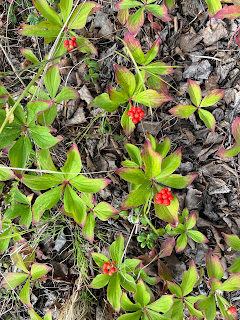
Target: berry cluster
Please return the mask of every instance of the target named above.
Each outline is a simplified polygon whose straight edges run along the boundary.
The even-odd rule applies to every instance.
[[[115,273],[116,270],[114,266],[116,265],[116,263],[114,260],[111,264],[110,259],[109,261],[103,264],[103,274],[109,274],[110,277],[111,275],[112,277],[113,273]]]
[[[68,49],[68,51],[71,51],[74,47],[78,47],[77,46],[76,38],[74,37],[72,37],[71,40],[67,41],[69,40],[65,40],[64,43],[64,47]]]
[[[171,201],[173,200],[172,192],[167,188],[163,188],[165,189],[161,189],[160,192],[156,194],[155,199],[155,203],[162,205],[169,206]]]
[[[139,107],[137,108],[132,106],[130,110],[130,111],[127,112],[127,116],[129,116],[132,120],[133,123],[136,124],[140,121],[141,121],[145,114],[143,110],[141,110],[143,109]]]

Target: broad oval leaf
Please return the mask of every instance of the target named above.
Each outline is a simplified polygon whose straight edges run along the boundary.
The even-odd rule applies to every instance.
[[[176,227],[178,223],[178,215],[179,203],[177,198],[173,195],[173,200],[171,201],[169,206],[161,205],[155,203],[155,212],[158,217],[163,220],[169,223],[174,227]]]
[[[110,218],[118,214],[119,214],[119,210],[116,209],[112,206],[106,202],[99,202],[96,207],[94,207],[93,211],[94,213],[100,220],[105,221]]]
[[[193,180],[197,177],[197,174],[188,175],[184,176],[176,174],[172,174],[166,177],[162,178],[155,177],[156,181],[166,186],[178,189],[182,189],[186,187],[190,184],[191,184]]]
[[[185,296],[189,294],[192,291],[197,279],[198,274],[196,266],[193,260],[194,259],[191,259],[190,264],[188,271],[185,271],[183,277],[182,284],[180,285],[181,291],[182,289],[183,296]]]
[[[31,268],[31,275],[32,279],[42,278],[44,276],[50,271],[53,269],[45,264],[38,263],[34,263]]]
[[[152,303],[147,306],[147,308],[152,310],[155,311],[164,313],[168,311],[171,307],[173,304],[173,296],[171,295],[164,295],[159,299]]]
[[[157,108],[161,106],[164,102],[172,101],[173,99],[164,93],[160,93],[155,90],[150,89],[143,91],[133,96],[133,101],[137,102],[150,107],[153,108]]]
[[[181,162],[182,155],[181,151],[181,147],[180,147],[173,153],[167,157],[162,161],[161,169],[161,173],[155,179],[162,178],[171,174],[180,166]]]
[[[150,74],[163,75],[167,75],[173,73],[174,71],[172,67],[167,65],[167,64],[160,62],[155,62],[143,67],[141,67],[141,69],[146,71],[150,73]]]
[[[45,18],[51,22],[58,25],[58,26],[62,27],[63,25],[63,23],[61,19],[58,14],[57,14],[53,8],[48,5],[47,1],[43,0],[33,0],[33,4],[37,10],[38,11],[42,14],[44,18]]]
[[[175,116],[179,118],[186,118],[188,117],[196,111],[198,109],[195,106],[191,105],[177,105],[169,110],[170,113]]]
[[[217,278],[220,282],[224,274],[224,269],[218,257],[216,256],[212,256],[212,249],[209,249],[206,255],[206,265],[209,278]]]
[[[95,220],[95,219],[92,212],[90,212],[87,216],[86,221],[84,227],[82,231],[84,235],[85,238],[91,243],[93,243],[94,237]]]
[[[208,6],[210,16],[214,16],[218,11],[222,9],[222,6],[220,0],[205,0]]]
[[[126,48],[127,49],[130,51],[133,57],[138,64],[144,64],[144,54],[142,50],[141,46],[138,40],[135,40],[137,39],[130,34],[128,33],[124,36],[124,40]]]
[[[110,279],[107,290],[107,297],[110,303],[115,310],[118,311],[120,310],[120,303],[122,292],[120,285],[120,282],[118,273],[114,273],[110,278]]]
[[[90,284],[89,286],[90,288],[99,289],[105,287],[108,283],[110,279],[110,277],[107,273],[106,275],[104,274],[100,274],[96,276]]]
[[[150,4],[145,6],[148,11],[149,11],[155,16],[163,21],[171,21],[171,19],[169,15],[168,14],[167,10],[165,6],[162,6],[154,4]]]
[[[134,36],[137,34],[139,29],[143,26],[144,22],[144,8],[139,8],[134,14],[130,15],[129,16],[127,22],[128,31]]]
[[[215,119],[213,115],[208,111],[203,109],[198,109],[200,119],[203,120],[203,121],[208,128],[213,132],[215,131]]]
[[[215,104],[221,99],[222,99],[225,93],[225,90],[217,89],[216,89],[212,91],[206,96],[205,96],[200,105],[201,108],[211,106]]]
[[[25,273],[18,273],[14,272],[16,273],[8,273],[4,275],[4,279],[2,280],[1,285],[6,289],[11,290],[18,286],[19,285],[28,278],[29,275]]]
[[[208,241],[208,240],[201,232],[194,230],[188,230],[188,234],[192,239],[193,240],[198,243],[207,243]]]
[[[102,267],[104,263],[108,262],[109,258],[104,255],[99,253],[93,253],[95,252],[91,253],[92,257],[96,264],[100,267]]]
[[[184,233],[183,233],[178,237],[176,247],[176,252],[178,253],[184,250],[187,244],[187,235],[185,231]]]
[[[240,273],[239,273],[232,275],[223,283],[221,289],[219,290],[224,291],[230,291],[239,290],[240,288]]]
[[[138,167],[142,167],[142,162],[141,153],[140,149],[135,146],[136,145],[130,144],[125,144],[125,147],[129,155],[134,162],[140,166]]]
[[[222,19],[226,18],[231,19],[235,19],[239,17],[240,15],[240,8],[239,6],[231,5],[232,6],[227,6],[223,8],[215,14],[214,18],[217,19]]]
[[[144,148],[142,152],[141,153],[141,157],[144,163],[145,167],[145,172],[146,176],[150,178],[154,178],[158,176],[161,172],[161,169],[162,157],[160,154],[153,150],[152,145],[149,139],[145,139]],[[131,169],[134,170],[136,169]]]
[[[137,185],[141,185],[142,184],[146,181],[146,182],[149,181],[148,177],[146,176],[142,170],[143,169],[127,168],[120,168],[115,171],[121,178]]]
[[[131,301],[128,297],[126,293],[125,292],[122,294],[121,301],[121,306],[124,310],[129,311],[134,311],[141,310],[142,308],[140,304],[138,303],[135,304],[131,302]]]
[[[19,295],[19,297],[23,304],[27,305],[30,308],[32,308],[32,305],[30,301],[30,278],[28,278],[24,286],[20,292]]]
[[[93,8],[98,9],[98,11],[101,7],[96,3],[92,1],[88,1],[83,3],[78,6],[77,7],[72,14],[68,22],[68,27],[71,29],[83,29],[87,21],[88,16],[90,15]]]
[[[122,234],[120,234],[117,239],[117,240],[112,243],[110,247],[110,255],[112,260],[116,262],[116,266],[120,266],[122,260],[124,247],[124,239]]]
[[[84,226],[86,219],[87,216],[86,211],[86,206],[84,202],[69,185],[66,185],[64,195],[64,208],[67,212],[71,213],[75,221],[82,227]]]
[[[79,151],[77,145],[74,143],[72,147],[69,150],[67,154],[67,161],[66,161],[64,166],[60,170],[64,173],[66,173],[66,180],[70,180],[77,176],[80,173],[81,169],[81,159]],[[70,173],[72,174],[67,174]]]
[[[235,250],[240,250],[240,240],[238,236],[236,235],[222,233],[222,234],[224,237],[225,242],[231,247]]]
[[[133,94],[135,90],[136,84],[135,78],[132,72],[130,72],[127,68],[119,66],[120,65],[114,64],[115,78],[116,82],[125,90],[129,97],[129,98],[132,97]]]
[[[147,292],[146,287],[142,279],[140,279],[137,284],[136,288],[136,292],[134,296],[134,300],[137,302],[139,302],[142,307],[144,307],[148,305],[150,301],[150,294]]]
[[[190,79],[188,79],[187,83],[188,87],[188,91],[192,102],[194,105],[198,107],[200,105],[202,97],[201,92],[200,86],[194,81]]]
[[[144,183],[137,188],[137,189],[130,192],[123,204],[121,208],[121,209],[125,210],[130,208],[139,206],[145,203],[149,195],[151,188],[151,181]]]
[[[236,117],[232,125],[232,133],[238,145],[240,145],[240,118],[238,117]]]
[[[150,63],[151,61],[155,59],[159,50],[160,44],[160,38],[159,38],[155,40],[150,49],[147,53],[145,57],[145,59],[144,64],[146,65]]]
[[[56,96],[61,80],[59,72],[59,64],[57,63],[48,68],[44,78],[44,83],[47,90],[49,94],[52,99]]]
[[[71,185],[79,191],[79,192],[94,193],[98,192],[103,189],[110,183],[113,182],[109,179],[104,178],[94,179],[88,178],[84,176],[81,174],[78,175],[70,180]]]

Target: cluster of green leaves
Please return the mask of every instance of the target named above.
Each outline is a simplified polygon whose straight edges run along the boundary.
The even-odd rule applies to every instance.
[[[213,105],[217,103],[224,96],[225,90],[216,89],[212,91],[206,96],[202,100],[202,96],[200,87],[195,81],[188,79],[187,85],[188,87],[188,92],[190,96],[191,100],[194,105],[178,105],[170,109],[169,112],[173,115],[179,118],[186,118],[193,114],[197,109],[200,118],[213,133],[215,129],[215,119],[213,115],[208,111],[203,108],[205,108]]]
[[[131,160],[126,160],[122,162],[123,168],[116,170],[116,173],[120,175],[121,178],[131,183],[131,191],[122,205],[122,209],[127,209],[138,206],[145,205],[144,211],[150,206],[155,195],[165,186],[178,189],[182,189],[189,185],[196,177],[198,175],[192,174],[184,176],[172,173],[181,165],[181,147],[167,157],[166,156],[170,150],[171,144],[170,140],[167,136],[162,143],[156,143],[155,139],[150,135],[147,135],[147,139],[145,140],[144,149],[142,150],[131,144],[126,144],[125,147],[131,158]],[[155,203],[155,211],[157,216],[161,219],[169,223],[173,226],[177,226],[178,222],[178,215],[179,203],[177,198],[173,194],[173,199],[169,206],[161,205]]]
[[[91,79],[93,83],[97,83],[97,79],[99,78],[99,74],[96,72],[99,70],[99,66],[97,61],[92,60],[91,61],[89,57],[85,57],[87,58],[84,58],[84,62],[87,64],[88,68],[88,75],[86,75],[85,80],[88,81]]]
[[[157,237],[156,233],[151,230],[150,233],[145,232],[141,232],[141,234],[137,236],[137,241],[141,243],[140,246],[143,248],[148,247],[148,249],[152,250],[154,246],[154,241],[157,240],[158,236]]]
[[[44,37],[45,43],[47,44],[55,40],[60,34],[60,37],[53,55],[55,57],[59,56],[67,52],[67,48],[63,47],[63,42],[69,38],[67,37],[75,37],[80,52],[91,54],[97,54],[97,51],[93,44],[87,39],[82,36],[76,34],[73,30],[77,29],[81,29],[85,27],[88,16],[99,10],[102,6],[92,1],[88,1],[78,5],[72,13],[71,13],[73,6],[73,0],[61,0],[58,6],[59,10],[59,14],[50,6],[46,0],[33,0],[33,3],[36,9],[45,19],[45,20],[35,25],[22,24],[19,29],[20,35]]]

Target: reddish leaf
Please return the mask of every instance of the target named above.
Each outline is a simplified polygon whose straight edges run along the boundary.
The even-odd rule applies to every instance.
[[[164,240],[164,241],[161,245],[160,249],[159,258],[162,258],[170,256],[175,245],[175,241],[174,237],[171,237],[171,238]]]
[[[172,278],[171,273],[167,266],[160,260],[158,260],[158,271],[159,275],[161,278],[162,279],[166,281],[166,280],[171,281],[172,281]]]
[[[129,96],[130,97],[131,97],[135,90],[136,84],[134,75],[126,68],[124,67],[122,67],[116,64],[114,64],[113,67],[114,67],[116,82],[126,91]]]
[[[126,23],[129,17],[129,9],[121,9],[123,10],[119,10],[118,13],[117,17],[119,22],[123,25]]]
[[[188,90],[191,100],[192,101],[194,105],[198,107],[200,104],[202,96],[201,95],[201,90],[199,85],[194,81],[190,79],[189,78],[187,82],[188,88]]]
[[[186,220],[185,224],[187,229],[188,229],[188,230],[193,228],[196,225],[197,217],[196,213],[194,211],[192,212],[191,212]]]
[[[212,256],[212,249],[209,249],[206,255],[206,265],[209,278],[216,278],[220,281],[222,278],[224,274],[224,269],[218,257],[216,256]]]
[[[157,91],[150,89],[149,89],[133,96],[133,101],[137,102],[142,104],[153,108],[157,108],[161,106],[164,102],[172,101],[173,99],[167,95],[166,95],[163,93],[158,93]]]
[[[163,21],[171,21],[171,19],[169,15],[168,14],[167,10],[165,6],[162,6],[154,4],[149,4],[151,5],[146,5],[145,8],[149,11],[155,16]]]
[[[240,15],[240,7],[233,5],[229,6],[227,6],[223,8],[215,14],[214,18],[217,19],[222,19],[226,18],[231,19],[235,19],[239,17]]]
[[[175,116],[179,118],[186,118],[188,117],[196,111],[198,109],[195,106],[191,105],[177,105],[169,110],[170,113]]]
[[[209,14],[210,16],[214,16],[220,9],[221,11],[222,6],[220,0],[205,0],[208,5],[209,10]]]
[[[129,31],[132,35],[136,35],[138,31],[142,26],[144,22],[144,8],[141,8],[137,10],[137,12],[129,16],[128,20],[127,21],[127,26]]]
[[[225,93],[225,90],[216,89],[212,91],[206,96],[205,96],[200,105],[202,107],[206,107],[211,106],[215,104],[221,99],[222,99]]]
[[[238,117],[237,116],[232,125],[232,133],[238,145],[240,145],[240,118]]]
[[[155,151],[153,150],[152,145],[149,139],[145,139],[144,148],[141,154],[142,159],[145,165],[145,173],[147,177],[154,178],[160,174],[161,170],[162,156]]]
[[[159,50],[160,44],[160,38],[157,38],[154,42],[150,49],[147,53],[145,57],[145,62],[144,64],[146,65],[152,61],[154,59],[155,59]]]
[[[143,64],[145,59],[144,57],[144,53],[143,52],[140,44],[138,40],[136,40],[136,38],[131,35],[132,34],[127,33],[124,38],[124,42],[125,42],[127,48],[128,48],[136,62],[139,64]]]

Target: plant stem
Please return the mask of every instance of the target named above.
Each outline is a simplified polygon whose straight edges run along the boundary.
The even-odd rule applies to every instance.
[[[153,196],[151,194],[151,198],[149,199],[148,200],[148,206],[146,211],[146,205],[144,208],[144,217],[149,225],[157,236],[159,236],[159,235],[156,229],[153,225],[150,220],[147,216],[148,213],[150,209]]]

